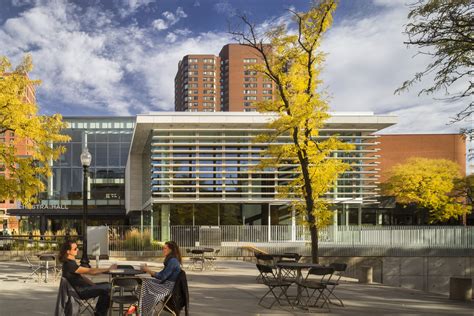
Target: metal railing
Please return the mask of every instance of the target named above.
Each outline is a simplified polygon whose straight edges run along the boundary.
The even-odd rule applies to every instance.
[[[438,253],[469,255],[469,251],[474,252],[474,227],[448,226],[330,226],[319,230],[319,238],[321,253],[325,255],[354,255],[377,256],[385,254],[396,255],[413,255],[438,250]],[[188,248],[211,247],[221,249],[220,256],[246,256],[243,249],[247,246],[253,246],[271,253],[286,252],[298,252],[305,255],[311,254],[309,228],[302,226],[288,226],[284,225],[269,226],[170,226],[169,239],[175,241],[184,249]],[[144,228],[125,226],[110,226],[110,256],[160,256],[162,247],[159,241],[162,229],[158,226]]]
[[[16,235],[12,236],[0,236],[0,260],[24,260],[25,256],[34,256],[43,253],[55,253],[59,252],[60,245],[67,239],[77,240],[80,245],[79,236],[73,236],[69,235],[67,236],[35,235]]]
[[[415,256],[419,255],[426,256],[474,256],[474,227],[449,226],[330,226],[319,230],[319,247],[321,256]],[[271,226],[232,226],[170,226],[169,239],[176,241],[183,250],[204,247],[220,248],[219,255],[237,257],[253,255],[245,250],[249,245],[270,253],[295,252],[308,256],[311,252],[311,247],[309,229],[304,226],[287,226],[283,225]],[[153,257],[162,255],[161,226],[109,226],[109,252],[111,257]],[[10,236],[0,238],[0,260],[22,259],[24,255],[58,251],[60,243],[66,238],[75,236]]]

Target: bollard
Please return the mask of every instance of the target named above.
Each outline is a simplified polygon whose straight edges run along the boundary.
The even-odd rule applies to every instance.
[[[373,268],[370,266],[362,266],[360,267],[359,276],[359,283],[366,284],[371,284],[373,281]]]
[[[470,278],[456,277],[451,277],[450,280],[450,285],[449,298],[452,300],[472,301],[472,279]]]

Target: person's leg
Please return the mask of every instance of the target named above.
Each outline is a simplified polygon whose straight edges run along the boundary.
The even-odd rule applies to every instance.
[[[95,308],[97,314],[102,315],[106,315],[109,307],[110,301],[110,284],[106,283],[100,284],[93,285],[85,289],[84,289],[79,292],[80,297],[86,299],[91,298],[98,297],[98,301]]]

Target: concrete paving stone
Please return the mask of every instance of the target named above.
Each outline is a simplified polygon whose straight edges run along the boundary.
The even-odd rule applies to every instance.
[[[316,309],[309,312],[299,309],[292,310],[289,306],[274,306],[271,310],[257,305],[259,299],[268,290],[264,285],[256,283],[257,271],[254,264],[240,261],[220,261],[218,265],[222,268],[215,271],[187,271],[190,296],[190,315],[196,316],[232,315],[359,315],[473,315],[474,303],[470,303],[450,301],[447,296],[377,284],[367,285],[358,284],[352,279],[344,279],[335,292],[345,302],[345,307],[331,306],[331,310],[323,309]],[[43,283],[16,281],[12,281],[0,291],[0,316],[45,315],[53,315],[59,282]],[[129,261],[125,262],[113,260],[119,264],[130,264],[138,267],[140,262]],[[101,275],[93,277],[94,281],[106,281],[108,276]],[[148,262],[158,270],[162,267],[161,263]],[[107,267],[112,262],[102,261],[100,266]],[[0,275],[4,274],[3,262],[0,262]],[[296,294],[296,287],[291,287],[290,295]]]

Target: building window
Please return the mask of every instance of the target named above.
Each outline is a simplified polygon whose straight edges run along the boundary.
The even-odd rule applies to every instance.
[[[244,96],[244,100],[248,101],[248,100],[252,101],[256,101],[257,99],[257,97],[255,96]]]
[[[189,69],[198,69],[198,65],[196,64],[192,64],[194,65],[191,65],[190,64]]]
[[[215,78],[213,77],[203,77],[203,82],[215,82]]]
[[[213,96],[204,96],[203,99],[205,101],[215,101],[215,97]]]
[[[203,69],[210,70],[214,70],[215,69],[214,65],[205,65],[207,64],[203,65]]]
[[[188,58],[188,62],[191,63],[197,63],[198,61],[198,59],[196,58]]]
[[[261,86],[263,86],[263,88],[272,88],[272,84],[270,83],[265,83]]]
[[[202,86],[204,86],[204,88],[215,88],[215,84],[210,83],[206,83]]]
[[[245,63],[256,63],[257,61],[257,59],[255,58],[244,58],[243,61]]]
[[[242,85],[244,86],[242,87],[247,88],[257,88],[257,83],[247,83]]]
[[[272,90],[263,90],[262,93],[265,94],[272,94]]]
[[[244,94],[257,94],[257,90],[244,90],[244,92],[243,90]]]
[[[253,76],[257,75],[257,71],[253,70],[245,70],[244,73],[245,76]]]
[[[252,105],[252,102],[244,102],[244,106],[246,106],[247,107]]]
[[[262,99],[266,101],[271,101],[272,100],[272,96],[263,96]]]
[[[246,82],[256,82],[257,80],[257,78],[255,77],[245,77],[244,80]]]
[[[203,94],[215,94],[215,90],[207,89],[209,90],[203,90]]]
[[[246,108],[245,107],[244,112],[256,112],[256,109],[254,108]]]
[[[196,75],[197,76],[198,75],[198,71],[189,71],[188,74],[189,76]]]
[[[204,70],[203,75],[209,75],[214,76],[215,74],[215,72],[213,71],[205,71]],[[197,76],[197,73],[196,74]]]
[[[206,58],[202,60],[204,61],[202,62],[206,63],[210,63],[214,64],[215,63],[215,59],[213,58]]]

